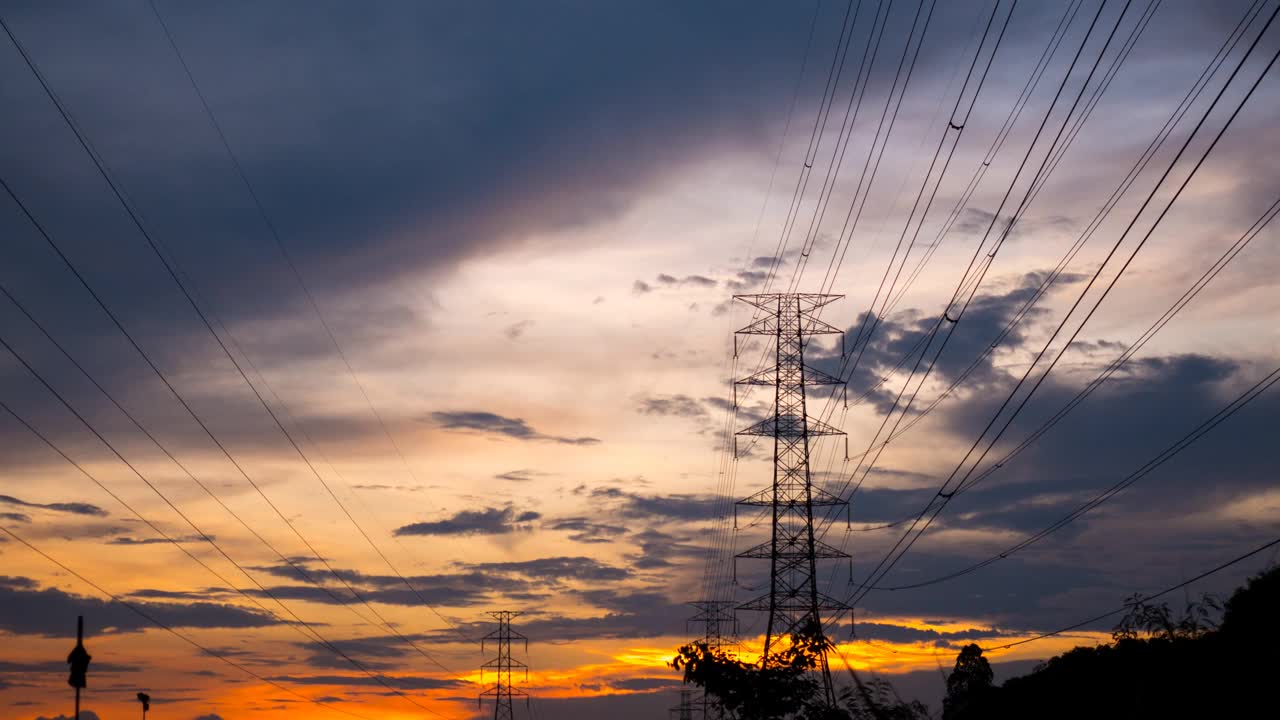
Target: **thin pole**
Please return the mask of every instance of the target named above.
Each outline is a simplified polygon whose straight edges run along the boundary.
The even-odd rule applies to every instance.
[[[80,720],[80,711],[81,689],[78,685],[75,689],[75,707],[73,716],[74,720]],[[83,640],[83,616],[78,616],[77,623],[77,647],[82,646]]]

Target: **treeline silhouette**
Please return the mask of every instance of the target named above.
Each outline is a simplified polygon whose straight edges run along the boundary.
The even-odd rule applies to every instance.
[[[963,649],[948,680],[948,693],[944,703],[943,720],[1002,720],[1016,718],[1088,718],[1275,717],[1280,710],[1277,682],[1280,656],[1280,567],[1254,577],[1223,604],[1211,595],[1187,603],[1179,615],[1166,604],[1150,605],[1133,599],[1127,613],[1113,631],[1113,642],[1092,647],[1077,647],[1042,664],[1026,675],[1009,679],[999,686],[992,685],[990,667],[976,644]]]
[[[1211,595],[1188,601],[1176,612],[1167,603],[1151,604],[1136,596],[1129,601],[1127,612],[1113,630],[1111,643],[1075,648],[1038,665],[1032,672],[995,685],[993,670],[978,644],[963,647],[949,676],[941,720],[1075,719],[1222,717],[1274,717],[1280,705],[1280,570],[1278,566],[1253,577],[1223,602]],[[840,689],[832,705],[815,672],[821,668],[821,654],[835,651],[817,628],[802,628],[785,648],[772,654],[764,665],[738,660],[733,654],[697,641],[681,647],[670,665],[683,672],[685,682],[697,685],[733,719],[744,720],[925,720],[936,717],[924,703],[905,699],[883,678],[864,680],[851,670],[852,683]]]

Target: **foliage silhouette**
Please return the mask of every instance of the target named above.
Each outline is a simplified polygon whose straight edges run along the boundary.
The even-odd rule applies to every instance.
[[[971,707],[983,704],[992,690],[994,674],[988,661],[983,657],[981,648],[976,644],[970,644],[963,648],[957,658],[953,672],[947,677],[947,691],[943,705],[943,719],[948,720],[954,718],[965,717]]]
[[[1167,603],[1156,605],[1145,602],[1141,594],[1134,594],[1125,603],[1129,610],[1113,630],[1112,636],[1115,641],[1137,639],[1144,633],[1150,638],[1158,638],[1168,640],[1191,639],[1199,637],[1217,628],[1214,616],[1223,613],[1223,604],[1215,595],[1205,594],[1200,601],[1188,601],[1181,618],[1175,619]]]
[[[989,688],[960,707],[948,693],[945,720],[1008,720],[1032,717],[1050,720],[1087,717],[1093,720],[1116,718],[1255,717],[1259,708],[1277,708],[1275,689],[1275,652],[1280,643],[1280,568],[1274,568],[1251,579],[1223,604],[1210,595],[1189,604],[1179,618],[1165,605],[1151,605],[1134,600],[1113,631],[1114,642],[1094,647],[1077,647],[1047,661],[1028,674]],[[1213,622],[1220,608],[1223,616],[1220,625]],[[959,670],[967,647],[956,664]]]
[[[1275,688],[1276,653],[1280,643],[1280,568],[1273,568],[1250,579],[1224,603],[1211,594],[1189,602],[1177,616],[1166,603],[1152,604],[1132,596],[1125,615],[1112,630],[1113,643],[1074,648],[1039,665],[1030,673],[995,686],[993,670],[978,644],[967,645],[959,652],[953,672],[948,676],[942,716],[944,720],[1057,720],[1258,716],[1258,709],[1280,707]],[[700,686],[736,720],[925,720],[932,717],[923,703],[903,701],[888,681],[879,678],[864,682],[851,672],[854,684],[839,691],[836,706],[827,705],[817,674],[824,654],[834,649],[817,628],[809,627],[792,636],[785,647],[770,654],[768,663],[746,663],[732,654],[697,641],[681,647],[670,666],[684,672],[684,682]]]
[[[835,707],[829,704],[816,672],[821,669],[823,656],[833,649],[819,627],[811,624],[792,635],[783,648],[772,652],[758,664],[743,661],[730,653],[698,641],[681,647],[669,665],[684,672],[684,682],[700,686],[735,720],[923,720],[929,716],[927,707],[920,703],[908,703],[901,700],[888,681],[876,679],[864,683],[854,675],[855,687],[840,689]]]

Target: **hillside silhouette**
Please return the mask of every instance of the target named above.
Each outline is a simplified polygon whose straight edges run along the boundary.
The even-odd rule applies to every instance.
[[[1224,606],[1211,597],[1188,603],[1179,617],[1166,604],[1150,605],[1135,601],[1113,632],[1114,642],[1093,647],[1078,647],[1046,661],[1027,675],[1010,678],[999,686],[992,686],[989,666],[975,645],[963,649],[948,683],[943,720],[1001,720],[1007,718],[1120,718],[1253,717],[1259,708],[1276,708],[1275,655],[1280,636],[1280,568],[1274,568],[1255,577],[1234,592]]]
[[[962,648],[948,680],[941,716],[943,720],[1073,719],[1219,717],[1253,717],[1259,708],[1276,708],[1275,659],[1280,640],[1280,566],[1257,575],[1235,591],[1225,603],[1208,594],[1175,612],[1167,603],[1149,604],[1136,597],[1128,603],[1128,612],[1113,629],[1113,643],[1074,648],[1039,665],[1031,672],[994,685],[994,671],[976,643]],[[837,707],[828,707],[813,676],[821,649],[832,649],[816,630],[797,634],[787,649],[776,654],[766,670],[699,643],[684,646],[671,664],[739,720],[864,720],[921,720],[939,716],[918,702],[904,700],[883,677],[863,681],[852,673],[854,682],[838,694]]]

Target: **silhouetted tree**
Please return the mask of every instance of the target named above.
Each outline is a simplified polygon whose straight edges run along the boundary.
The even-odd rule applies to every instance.
[[[947,677],[947,691],[943,705],[943,719],[948,720],[964,717],[971,707],[984,701],[991,691],[994,675],[989,663],[983,656],[981,647],[976,644],[971,644],[964,647],[958,655],[953,672]]]
[[[1145,603],[1135,596],[1113,633],[1114,643],[1075,648],[1050,659],[1028,674],[1012,678],[959,704],[952,697],[968,686],[970,676],[953,673],[944,710],[945,720],[1069,720],[1088,719],[1272,717],[1278,705],[1275,688],[1275,652],[1280,643],[1280,569],[1274,568],[1255,577],[1234,592],[1224,605],[1211,595],[1190,603],[1179,617],[1164,604]],[[976,667],[977,687],[990,672],[978,665],[976,649],[972,645],[963,650],[956,666]],[[1224,609],[1220,625],[1215,623],[1220,608]]]
[[[1223,634],[1249,636],[1254,640],[1274,648],[1276,640],[1280,638],[1280,567],[1274,567],[1249,579],[1245,586],[1237,589],[1225,604],[1221,627]]]
[[[931,717],[927,706],[918,701],[905,701],[900,697],[891,683],[883,678],[874,678],[864,682],[856,680],[856,686],[843,690],[841,699],[851,720],[927,720]]]
[[[1156,605],[1145,602],[1142,595],[1136,593],[1124,603],[1129,608],[1125,615],[1113,629],[1112,636],[1115,641],[1136,639],[1145,632],[1147,637],[1173,641],[1200,637],[1218,627],[1214,618],[1222,613],[1223,603],[1213,594],[1204,594],[1199,601],[1188,601],[1180,618],[1175,619],[1167,603]]]
[[[722,650],[709,648],[705,643],[697,642],[682,646],[671,663],[672,668],[684,671],[684,681],[702,687],[707,694],[715,697],[731,716],[740,720],[780,720],[787,717],[802,720],[923,720],[929,717],[927,707],[919,703],[907,703],[901,700],[888,682],[879,679],[864,683],[855,677],[856,687],[840,690],[837,706],[829,705],[815,671],[820,668],[823,654],[832,649],[819,627],[801,628],[784,648],[770,653],[767,663],[758,664],[745,662]]]
[[[822,655],[830,645],[819,628],[807,627],[791,636],[790,642],[781,650],[773,652],[759,665],[742,661],[722,650],[709,648],[706,643],[696,642],[681,647],[670,665],[675,669],[684,671],[684,681],[698,685],[717,698],[722,706],[740,720],[777,720],[793,717],[809,720],[828,720],[833,717],[826,706],[821,687],[812,671],[818,668]]]

